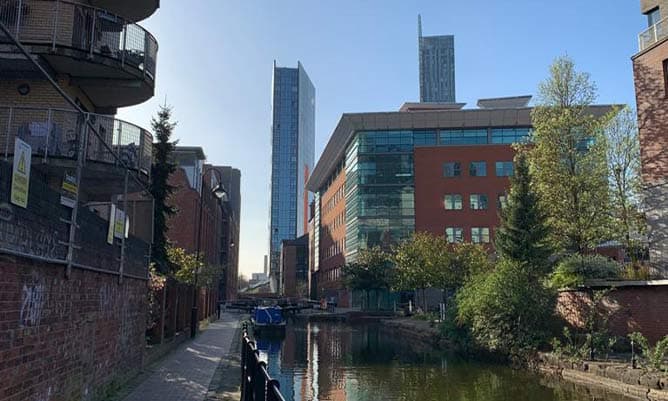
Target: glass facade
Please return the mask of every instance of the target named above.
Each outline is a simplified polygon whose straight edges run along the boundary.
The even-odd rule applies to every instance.
[[[502,144],[523,143],[528,141],[532,131],[528,128],[491,128],[491,143],[496,144]]]
[[[272,115],[272,158],[270,208],[270,272],[277,272],[279,267],[281,242],[286,239],[295,239],[305,233],[305,221],[309,202],[308,195],[304,188],[305,183],[313,167],[314,160],[315,115],[315,89],[300,63],[297,68],[284,68],[274,67]]]
[[[437,134],[435,130],[394,130],[390,131],[359,131],[346,150],[345,170],[346,175],[346,258],[353,261],[358,250],[374,246],[389,246],[409,236],[414,230],[415,222],[413,154],[414,146],[429,145],[433,146],[437,144]]]

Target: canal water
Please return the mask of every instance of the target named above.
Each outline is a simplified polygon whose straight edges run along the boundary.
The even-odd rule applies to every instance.
[[[385,330],[377,324],[350,324],[327,322],[290,322],[284,336],[257,339],[261,357],[266,360],[270,375],[279,381],[286,401],[391,401],[395,400],[414,401],[582,401],[588,400],[627,401],[632,399],[585,388],[502,366],[467,361],[428,350],[417,350],[408,342]]]

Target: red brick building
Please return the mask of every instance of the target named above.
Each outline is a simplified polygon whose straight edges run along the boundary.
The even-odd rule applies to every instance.
[[[641,0],[641,12],[648,17],[648,28],[639,35],[639,53],[632,57],[636,94],[643,183],[646,189],[645,196],[645,207],[649,230],[650,261],[657,274],[666,276],[668,257],[668,116],[668,0]]]
[[[312,231],[314,252],[312,271],[316,297],[332,299],[341,306],[349,306],[354,298],[342,283],[342,266],[356,259],[359,250],[376,246],[389,248],[418,230],[444,236],[451,242],[476,242],[492,249],[495,229],[499,221],[498,209],[509,187],[509,178],[513,173],[514,151],[511,144],[528,140],[531,129],[530,96],[515,97],[479,100],[477,109],[463,109],[463,104],[446,103],[406,104],[397,112],[344,114],[334,131],[307,184],[307,189],[315,193],[313,227]],[[592,106],[589,112],[599,116],[609,111],[610,106]]]

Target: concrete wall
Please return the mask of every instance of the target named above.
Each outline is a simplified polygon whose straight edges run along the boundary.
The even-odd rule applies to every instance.
[[[665,312],[668,308],[668,285],[633,285],[614,288],[604,299],[600,305],[611,314],[608,322],[610,331],[616,336],[625,336],[632,332],[640,332],[652,342],[655,342],[668,334],[668,321],[665,317]],[[584,315],[591,305],[591,290],[578,290],[576,291],[564,291],[559,294],[557,309],[559,313],[567,322],[576,327],[583,327]],[[596,288],[604,291],[607,288]]]
[[[668,17],[668,0],[641,0],[640,3],[641,13],[645,14],[646,13],[659,6],[662,12],[662,17]]]
[[[119,383],[141,367],[144,355],[147,299],[147,281],[126,278],[119,285],[117,276],[74,268],[70,279],[63,278],[66,267],[2,255],[0,259],[0,379],[0,399],[5,401],[44,400],[89,400],[110,385]]]

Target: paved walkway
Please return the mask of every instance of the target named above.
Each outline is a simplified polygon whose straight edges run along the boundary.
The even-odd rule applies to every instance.
[[[148,378],[134,389],[122,401],[201,401],[205,399],[211,380],[221,360],[229,351],[234,335],[239,324],[239,315],[224,313],[218,321],[212,323],[193,340],[183,344],[161,361]]]

